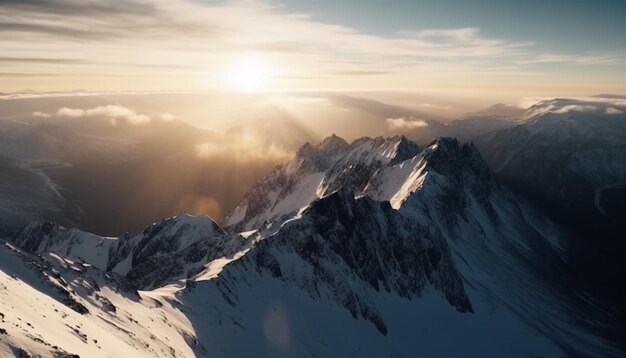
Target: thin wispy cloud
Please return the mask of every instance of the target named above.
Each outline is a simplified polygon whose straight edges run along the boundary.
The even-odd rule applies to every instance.
[[[348,26],[318,21],[307,14],[286,12],[272,3],[260,1],[204,2],[185,0],[158,1],[154,0],[127,0],[112,2],[65,0],[0,1],[0,40],[3,44],[0,56],[4,69],[0,77],[13,77],[17,86],[30,84],[37,75],[74,77],[71,87],[78,87],[90,80],[107,89],[126,89],[128,76],[140,79],[134,83],[141,89],[219,89],[223,84],[220,77],[229,64],[252,54],[276,67],[273,86],[281,89],[298,88],[389,87],[442,86],[453,80],[462,83],[465,77],[501,83],[506,76],[531,76],[542,71],[536,67],[548,63],[596,66],[623,62],[622,53],[602,54],[542,53],[533,41],[521,41],[485,36],[478,27],[471,27],[399,31],[393,35],[368,33]]]
[[[561,113],[580,112],[592,112],[597,110],[597,107],[592,105],[567,105],[552,111],[552,113]]]
[[[570,63],[594,65],[595,64],[605,64],[618,63],[624,60],[623,55],[608,54],[606,55],[580,55],[568,54],[549,53],[545,54],[539,54],[534,58],[526,60],[526,63]]]

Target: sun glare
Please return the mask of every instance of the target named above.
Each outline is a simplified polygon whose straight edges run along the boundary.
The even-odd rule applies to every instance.
[[[235,64],[226,71],[225,76],[225,82],[233,89],[238,91],[253,92],[258,92],[266,90],[273,75],[273,69],[263,62],[257,59],[246,59]]]

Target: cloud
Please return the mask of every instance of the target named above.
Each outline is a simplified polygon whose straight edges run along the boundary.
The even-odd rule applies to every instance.
[[[57,111],[56,115],[60,117],[81,117],[85,115],[85,111],[81,109],[75,109],[64,107],[62,108],[61,108]]]
[[[175,119],[176,119],[176,117],[170,113],[166,112],[164,113],[163,113],[158,117],[162,120],[167,121],[171,121]]]
[[[383,34],[366,33],[352,27],[320,22],[305,14],[288,12],[273,1],[249,1],[125,0],[106,2],[91,0],[8,0],[0,2],[0,40],[3,44],[4,61],[11,64],[5,73],[17,73],[22,83],[39,83],[35,77],[29,79],[23,74],[36,73],[56,73],[48,70],[52,67],[59,73],[73,76],[71,87],[88,87],[96,76],[106,77],[110,89],[126,90],[129,83],[125,75],[140,79],[130,83],[142,89],[155,89],[154,74],[174,88],[198,88],[217,83],[224,66],[241,56],[259,54],[280,70],[276,76],[284,88],[319,88],[331,83],[344,89],[348,80],[361,79],[355,85],[359,88],[371,88],[371,80],[379,86],[415,87],[415,78],[420,78],[420,86],[438,82],[442,79],[456,83],[465,76],[494,75],[493,81],[501,81],[500,75],[526,74],[539,63],[570,63],[590,65],[600,65],[624,60],[622,54],[563,54],[556,52],[545,53],[531,41],[515,41],[486,35],[477,28],[430,29]],[[67,58],[49,59],[49,53],[57,53],[62,48]],[[128,63],[119,63],[120,53],[128,59]],[[12,58],[22,58],[27,61],[13,61]]]
[[[366,76],[383,75],[394,73],[388,70],[369,70],[366,69],[362,70],[336,70],[328,72],[331,74],[344,76],[360,75]]]
[[[118,105],[108,105],[104,106],[101,106],[85,110],[85,114],[88,116],[97,116],[118,117],[124,117],[136,115],[134,111],[122,106]]]
[[[146,115],[137,113],[131,109],[118,105],[107,105],[105,106],[100,106],[84,110],[84,109],[71,108],[67,107],[60,108],[56,113],[56,117],[80,118],[78,117],[101,117],[110,118],[112,124],[116,125],[120,119],[124,120],[131,124],[140,124],[150,122],[151,118]],[[52,116],[51,114],[40,112],[34,112],[33,115],[39,117],[48,118]],[[164,113],[159,117],[164,120],[173,120],[174,118],[170,113]]]
[[[404,118],[386,118],[386,122],[390,129],[395,130],[408,130],[418,128],[428,127],[428,123],[426,121],[412,117]]]
[[[456,29],[429,29],[421,31],[416,34],[417,37],[426,39],[430,39],[434,38],[451,40],[460,42],[463,41],[470,41],[474,40],[479,37],[479,30],[476,28],[460,28]]]
[[[36,78],[51,77],[67,77],[67,76],[61,73],[52,73],[30,72],[25,73],[15,72],[0,72],[0,77],[17,78],[33,78],[38,79]],[[13,95],[15,93],[13,93],[9,95]]]
[[[48,58],[40,57],[42,58],[34,57],[6,57],[2,56],[4,57],[0,57],[0,63],[42,63],[65,64],[75,64],[82,63],[84,62],[75,59],[63,58]]]
[[[525,63],[570,63],[587,65],[610,64],[623,61],[624,57],[619,55],[588,55],[574,54],[552,53],[540,54],[530,59],[524,60]]]
[[[566,105],[560,108],[550,111],[553,113],[557,113],[562,114],[560,113],[579,112],[592,112],[597,110],[597,107],[592,105],[584,105],[575,104],[571,105]]]
[[[32,13],[74,15],[82,16],[89,15],[114,15],[137,14],[153,14],[155,10],[155,6],[149,2],[125,0],[118,0],[109,2],[93,0],[2,0],[2,6],[4,9],[19,10]]]
[[[22,33],[32,33],[41,37],[42,33],[46,37],[64,37],[72,39],[103,39],[109,37],[112,32],[107,31],[89,30],[85,30],[65,25],[52,25],[40,23],[24,23],[9,21],[0,21],[0,31],[7,33],[19,34]]]
[[[587,113],[592,112],[598,115],[614,115],[623,114],[626,109],[626,102],[618,96],[608,95],[604,97],[600,96],[586,97],[560,98],[525,98],[520,106],[529,108],[523,116],[528,119],[540,115],[548,113],[554,113],[561,114],[575,112]]]
[[[46,113],[38,111],[34,112],[31,114],[35,117],[46,118],[50,118],[51,116],[51,114]]]

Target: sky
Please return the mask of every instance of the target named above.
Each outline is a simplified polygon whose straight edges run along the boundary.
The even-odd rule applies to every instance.
[[[626,1],[514,1],[378,1],[198,0],[121,0],[108,2],[89,0],[1,0],[0,8],[0,92],[13,92],[28,89],[40,91],[66,91],[80,89],[91,91],[312,91],[382,91],[481,92],[487,95],[554,96],[590,95],[600,93],[626,93]]]

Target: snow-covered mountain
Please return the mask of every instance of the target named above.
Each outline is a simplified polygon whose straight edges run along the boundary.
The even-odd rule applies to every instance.
[[[602,207],[602,191],[622,184],[626,177],[626,163],[623,159],[626,155],[626,102],[618,103],[590,100],[556,99],[541,102],[529,108],[522,123],[516,127],[488,134],[475,141],[482,153],[495,172],[506,178],[517,178],[514,180],[529,187],[537,187],[548,196],[555,196],[571,205],[575,205],[576,199],[584,196],[585,206],[599,215],[607,215],[606,209]]]
[[[206,216],[192,216],[185,213],[153,224],[136,234],[126,234],[118,238],[103,237],[84,232],[77,229],[67,229],[51,222],[33,222],[22,229],[12,240],[15,244],[32,253],[54,253],[70,259],[88,263],[103,271],[112,272],[125,276],[134,287],[141,289],[156,288],[197,274],[206,263],[225,255],[240,250],[244,243],[244,239],[236,235],[230,237],[212,220]]]
[[[572,299],[541,275],[551,264],[553,257],[539,253],[546,261],[541,263],[530,253],[530,248],[509,238],[494,238],[492,233],[479,235],[471,242],[459,242],[450,247],[444,238],[449,234],[417,222],[415,213],[404,215],[383,202],[376,202],[366,196],[356,199],[351,192],[340,191],[315,201],[295,218],[284,223],[278,232],[262,241],[245,256],[225,267],[217,278],[197,284],[177,293],[184,313],[192,321],[202,346],[194,351],[199,356],[225,355],[230,356],[264,355],[312,356],[316,355],[345,356],[349,355],[446,356],[472,355],[483,356],[499,356],[620,355],[619,351],[593,331],[610,329],[599,315],[601,308],[589,305],[581,299]],[[472,223],[464,223],[462,237],[457,231],[456,241],[470,240]],[[582,323],[586,313],[593,313],[594,325]],[[476,247],[465,253],[459,252],[471,245]],[[523,265],[529,259],[535,260],[533,266]],[[558,276],[564,272],[557,269],[553,274]],[[235,344],[244,340],[247,345]]]
[[[92,260],[94,275],[113,275],[132,288],[150,289],[137,292],[142,299],[126,300],[122,290],[109,289],[106,281],[99,286],[118,311],[104,314],[81,289],[75,298],[92,314],[79,316],[85,327],[102,326],[100,320],[87,324],[89,315],[100,315],[134,333],[127,338],[114,327],[105,333],[106,345],[120,338],[119,350],[141,349],[137,343],[147,343],[144,354],[162,356],[431,356],[623,356],[623,328],[615,321],[611,307],[607,307],[572,276],[564,252],[570,241],[569,234],[524,200],[499,183],[473,145],[442,137],[422,148],[403,137],[358,139],[350,144],[334,135],[317,145],[304,145],[291,162],[277,168],[251,188],[241,204],[229,218],[226,232],[208,218],[181,216],[158,223],[137,233],[112,240],[43,223],[29,225],[12,241],[24,250],[58,258],[85,266]],[[75,342],[65,343],[58,337],[46,336],[46,341],[68,352],[90,352],[93,356],[105,355]],[[1,341],[21,349],[42,348],[27,339],[36,330],[26,327],[23,339],[0,336]],[[25,299],[25,304],[10,309],[11,322],[35,302]],[[106,251],[106,257],[85,257],[84,250]],[[2,272],[11,272],[15,265],[0,266]],[[33,285],[18,277],[19,285]]]
[[[507,176],[519,176],[518,181],[531,186],[539,182],[545,182],[545,191],[558,193],[557,187],[576,185],[582,187],[586,186],[593,190],[606,186],[617,185],[626,178],[626,165],[623,159],[626,152],[626,101],[617,102],[594,100],[556,99],[541,102],[529,108],[521,125],[506,130],[490,133],[476,141],[486,159],[495,172]],[[588,206],[601,214],[604,210],[599,202]],[[590,195],[595,198],[596,190]]]
[[[298,150],[294,158],[287,163],[276,168],[252,187],[234,212],[225,219],[225,225],[235,231],[244,231],[262,227],[266,223],[273,221],[307,205],[316,199],[322,197],[342,188],[359,193],[365,189],[371,177],[384,168],[401,162],[414,156],[419,152],[419,146],[402,136],[387,138],[361,138],[349,144],[341,138],[332,135],[317,145],[306,144]]]
[[[244,225],[238,228],[249,229],[259,224],[267,231],[285,221],[291,224],[289,212],[302,215],[300,208],[308,204],[305,199],[325,195],[324,189],[338,182],[336,173],[344,174],[341,178],[350,178],[358,163],[377,163],[373,170],[357,170],[356,180],[339,185],[353,189],[357,196],[367,196],[379,201],[389,201],[391,206],[397,213],[421,225],[421,234],[429,233],[447,242],[453,261],[472,290],[476,301],[506,302],[520,321],[507,324],[529,324],[542,328],[544,335],[560,332],[551,337],[555,341],[578,341],[593,347],[593,343],[584,340],[573,315],[577,312],[599,309],[577,299],[562,299],[572,294],[554,287],[576,287],[575,281],[569,277],[568,266],[563,257],[563,250],[569,243],[567,233],[547,220],[544,215],[499,184],[481,158],[476,148],[469,144],[461,145],[455,139],[439,138],[421,151],[413,147],[413,155],[394,162],[399,144],[407,140],[401,137],[388,139],[389,147],[372,145],[385,150],[363,156],[353,155],[354,142],[351,147],[331,137],[315,147],[306,146],[310,153],[320,154],[331,140],[339,149],[326,156],[299,155],[286,167],[304,163],[311,158],[323,165],[313,166],[314,170],[327,169],[317,173],[279,169],[264,179],[247,194],[242,207],[256,207],[251,198],[261,203],[272,203],[273,197],[289,198],[279,202],[281,211],[266,211],[261,219],[252,216],[252,225],[247,226],[250,218],[240,214]],[[352,163],[343,156],[334,157],[335,152],[348,153],[347,157],[358,158]],[[390,153],[386,162],[375,162],[381,153]],[[363,139],[355,143],[374,143],[381,139]],[[273,188],[295,188],[286,192],[276,193]],[[584,347],[567,347],[575,352]],[[283,187],[276,183],[290,183]],[[285,223],[276,236],[281,235]],[[563,285],[564,280],[572,283]]]
[[[624,262],[626,255],[626,243],[623,239],[626,234],[626,222],[624,221],[626,189],[626,103],[623,99],[594,97],[582,99],[557,99],[542,101],[528,109],[519,125],[512,128],[490,133],[475,140],[476,145],[498,177],[547,213],[550,217],[567,226],[584,239],[577,243],[571,253],[572,258],[576,257],[581,275],[588,276],[602,287],[616,289],[621,301],[626,295],[626,286],[623,278],[626,273]],[[596,257],[593,253],[594,249],[599,251]]]

